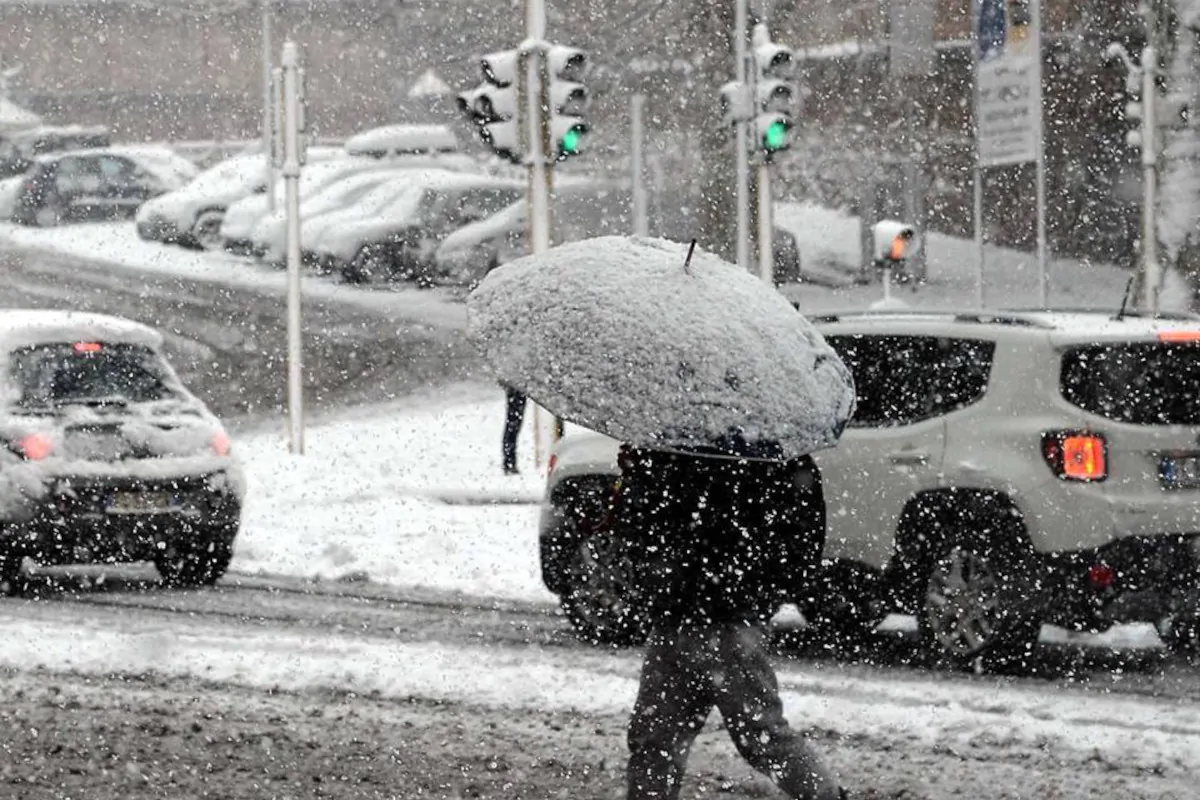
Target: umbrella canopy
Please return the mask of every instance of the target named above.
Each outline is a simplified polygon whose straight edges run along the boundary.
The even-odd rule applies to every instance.
[[[685,269],[688,247],[666,240],[611,236],[573,242],[511,262],[491,272],[468,297],[469,330],[500,382],[520,390],[557,415],[635,446],[751,457],[791,458],[833,445],[853,412],[854,392],[851,373],[818,332],[783,296],[759,279],[713,255],[696,250]]]

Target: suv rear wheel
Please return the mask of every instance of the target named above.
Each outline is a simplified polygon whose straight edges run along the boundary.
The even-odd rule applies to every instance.
[[[643,643],[648,635],[648,623],[640,611],[638,594],[633,584],[633,565],[623,553],[617,538],[610,533],[598,532],[575,543],[566,563],[566,587],[560,598],[561,607],[580,638],[588,643],[615,646],[628,646]]]
[[[926,580],[917,615],[923,648],[935,663],[962,668],[981,658],[990,669],[1024,661],[1031,654],[1040,630],[1040,621],[1025,608],[1020,557],[1005,547],[983,542],[956,542],[944,549],[934,561]]]
[[[214,209],[210,209],[199,214],[192,229],[192,238],[198,247],[207,251],[217,251],[222,249],[223,243],[220,233],[221,226],[223,222],[224,212]]]

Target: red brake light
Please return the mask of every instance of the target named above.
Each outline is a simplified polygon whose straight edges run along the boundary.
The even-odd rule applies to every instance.
[[[548,461],[548,476],[553,474],[555,469],[557,465],[557,454],[551,454]]]
[[[91,353],[101,351],[102,345],[97,342],[76,342],[73,346],[76,353]]]
[[[1105,438],[1101,434],[1089,432],[1056,431],[1044,434],[1042,440],[1042,452],[1047,463],[1058,477],[1068,480],[1088,482],[1103,481],[1107,476],[1107,447]]]
[[[211,445],[214,453],[219,456],[226,456],[230,453],[231,447],[231,441],[228,435],[223,431],[218,431],[212,436]]]
[[[1200,344],[1200,331],[1175,330],[1177,331],[1163,331],[1158,334],[1159,341],[1165,343],[1196,344]]]
[[[32,434],[23,438],[19,443],[19,449],[26,459],[37,461],[46,459],[52,452],[53,446],[50,440],[42,434]]]

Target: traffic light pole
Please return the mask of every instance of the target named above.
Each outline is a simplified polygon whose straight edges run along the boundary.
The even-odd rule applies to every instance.
[[[274,212],[276,208],[275,185],[275,171],[271,150],[273,138],[274,113],[273,108],[271,43],[271,17],[269,0],[262,0],[261,5],[262,68],[263,72],[263,94],[262,143],[264,154],[264,178],[266,186],[266,194],[269,212]]]
[[[302,376],[301,297],[300,270],[301,253],[298,182],[300,175],[300,81],[297,46],[289,40],[284,44],[281,57],[283,84],[285,148],[282,172],[285,182],[287,287],[288,380],[287,384],[288,412],[291,451],[299,455],[304,453],[304,440]]]
[[[1162,279],[1162,271],[1158,256],[1156,218],[1157,190],[1157,164],[1158,146],[1156,88],[1157,52],[1153,45],[1142,49],[1141,61],[1142,97],[1143,109],[1141,157],[1143,172],[1143,196],[1141,246],[1142,264],[1142,285],[1139,292],[1141,305],[1153,314],[1158,314]]]
[[[758,165],[757,183],[758,253],[758,264],[761,278],[769,286],[774,286],[773,221],[773,209],[769,163],[764,162]]]
[[[750,234],[749,183],[750,173],[747,122],[739,121],[735,127],[736,187],[736,254],[738,266],[747,270],[751,269],[749,240]],[[747,0],[735,0],[734,43],[737,83],[746,86],[748,69],[747,59],[748,15]]]

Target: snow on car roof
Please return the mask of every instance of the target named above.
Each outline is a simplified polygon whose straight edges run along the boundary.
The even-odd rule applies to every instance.
[[[7,352],[30,345],[79,341],[95,341],[111,343],[139,344],[154,348],[162,346],[162,334],[152,328],[128,319],[105,315],[72,311],[11,309],[0,311],[0,351]]]
[[[350,155],[381,152],[392,153],[446,152],[459,150],[459,143],[454,133],[449,127],[442,125],[427,125],[399,124],[374,128],[352,136],[345,141],[344,148]]]

